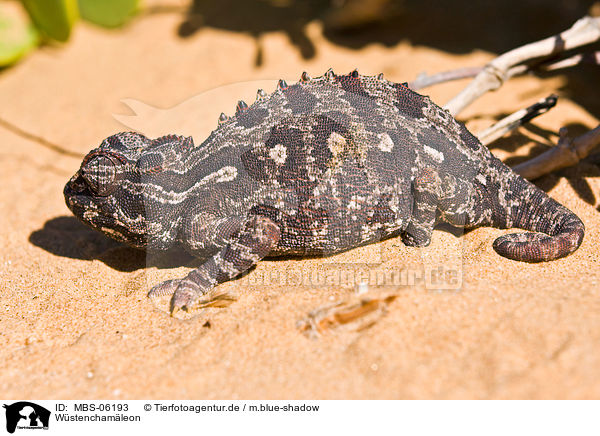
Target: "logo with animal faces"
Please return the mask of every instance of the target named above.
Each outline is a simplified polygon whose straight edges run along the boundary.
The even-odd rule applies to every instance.
[[[43,429],[47,430],[49,426],[49,421],[51,413],[48,409],[34,403],[25,401],[21,401],[8,405],[4,405],[6,417],[6,429],[10,434],[14,433],[16,429]]]

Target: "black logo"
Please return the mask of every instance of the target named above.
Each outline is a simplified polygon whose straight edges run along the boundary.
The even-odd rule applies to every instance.
[[[9,433],[14,433],[16,428],[23,429],[48,429],[49,421],[51,412],[45,408],[31,402],[22,401],[7,405],[2,405],[6,410],[6,428]]]

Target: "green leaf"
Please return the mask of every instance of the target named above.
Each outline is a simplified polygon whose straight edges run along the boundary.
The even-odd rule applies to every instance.
[[[63,42],[68,40],[73,26],[78,17],[78,13],[77,0],[21,0],[40,31],[50,38]]]
[[[82,18],[95,24],[107,27],[119,27],[129,20],[137,11],[139,6],[139,0],[79,0],[79,7]]]
[[[10,4],[2,3],[0,6],[0,66],[6,66],[15,62],[38,44],[39,40],[39,35],[35,28],[26,17],[25,13],[16,9]]]

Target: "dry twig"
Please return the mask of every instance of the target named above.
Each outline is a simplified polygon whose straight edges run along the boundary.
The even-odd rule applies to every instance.
[[[506,74],[506,80],[516,76],[534,72],[549,72],[584,64],[600,65],[600,51],[593,51],[595,52],[582,53],[566,57],[558,60],[554,57],[535,63],[518,65],[509,69]],[[456,80],[476,77],[486,67],[465,67],[429,75],[422,73],[414,80],[409,83],[409,87],[415,91],[438,84]]]
[[[600,52],[582,53],[561,57],[565,52],[600,40],[600,17],[593,17],[586,16],[577,21],[572,27],[559,34],[512,50],[496,58],[483,67],[462,68],[429,76],[422,74],[409,84],[414,90],[440,83],[470,77],[475,77],[473,81],[444,106],[455,116],[479,97],[489,91],[498,89],[508,78],[534,71],[552,71],[585,63],[600,65]],[[534,179],[555,170],[576,164],[591,153],[600,143],[600,125],[589,132],[574,139],[568,138],[566,128],[560,129],[560,139],[557,146],[529,161],[516,166],[514,170],[527,179]],[[552,96],[525,109],[515,112],[479,134],[479,138],[483,144],[488,144],[554,106],[557,98]]]
[[[513,75],[527,67],[520,64],[536,59],[552,56],[585,45],[592,43],[600,39],[600,17],[594,18],[587,16],[577,21],[570,29],[559,34],[512,50],[494,59],[484,67],[467,87],[445,105],[445,106],[454,116],[479,97],[489,91],[498,89],[509,76],[511,68],[518,68],[512,71]]]
[[[465,67],[434,74],[432,75],[428,75],[424,73],[419,74],[416,79],[408,83],[408,85],[411,89],[416,90],[422,89],[433,85],[450,81],[474,77],[482,71],[484,67]]]
[[[518,165],[513,168],[515,172],[527,179],[534,179],[553,171],[577,164],[581,160],[589,155],[596,147],[600,145],[600,125],[584,134],[571,140],[567,135],[568,133],[565,127],[561,128],[559,132],[560,137],[557,145],[540,155],[528,161]]]
[[[545,113],[553,107],[555,106],[558,98],[554,93],[548,97],[545,98],[526,108],[517,111],[499,121],[490,127],[481,132],[476,135],[483,145],[487,145],[498,139],[506,134],[536,117]]]

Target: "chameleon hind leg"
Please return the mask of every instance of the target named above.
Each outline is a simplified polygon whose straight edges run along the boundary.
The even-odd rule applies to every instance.
[[[440,196],[441,186],[441,180],[437,172],[429,167],[420,172],[413,182],[413,194],[414,200],[413,209],[410,221],[407,227],[401,236],[403,243],[408,246],[419,247],[429,246],[433,230],[435,223],[438,200]]]
[[[157,285],[151,289],[148,295],[151,297],[157,295],[172,295],[170,309],[172,314],[181,309],[189,310],[200,297],[218,284],[230,280],[249,269],[270,253],[279,241],[281,233],[279,226],[268,218],[258,215],[250,215],[243,223],[240,231],[235,234],[225,246],[196,269],[192,271],[184,278],[166,281]]]
[[[413,185],[414,204],[411,219],[406,229],[401,236],[403,243],[408,246],[422,247],[429,246],[438,211],[443,221],[458,226],[463,226],[467,220],[466,210],[468,210],[469,200],[471,198],[472,186],[468,181],[458,179],[453,175],[441,173],[431,168],[424,168],[414,180]]]

